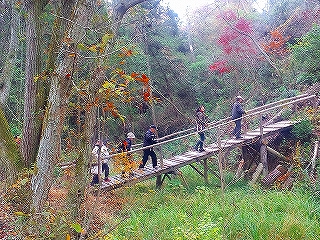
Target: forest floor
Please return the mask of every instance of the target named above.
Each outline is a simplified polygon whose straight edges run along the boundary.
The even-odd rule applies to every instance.
[[[4,200],[3,195],[2,191],[0,194],[0,239],[7,239],[8,236],[16,236],[13,225],[14,221],[14,217],[11,215],[12,209],[11,211],[11,206],[7,204]]]
[[[98,200],[94,194],[88,193],[85,204],[83,206],[86,212],[94,211],[92,213],[93,217],[90,224],[87,228],[87,232],[97,232],[103,228],[107,221],[113,215],[120,211],[125,203],[125,199],[119,197],[116,193],[112,192],[101,191]],[[17,216],[14,214],[15,210],[10,204],[5,201],[4,192],[2,186],[0,186],[0,239],[6,240],[7,239],[14,239],[17,234],[16,226]],[[50,207],[56,211],[64,208],[67,190],[62,188],[53,188],[49,194],[49,203]],[[86,226],[82,226],[80,227],[86,228]]]

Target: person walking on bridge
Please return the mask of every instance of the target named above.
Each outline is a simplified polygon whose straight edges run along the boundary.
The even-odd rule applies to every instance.
[[[198,132],[200,138],[194,147],[194,150],[202,152],[203,151],[205,151],[203,147],[204,142],[205,138],[204,129],[206,128],[208,121],[208,119],[204,112],[205,111],[205,107],[201,105],[198,108],[196,111],[196,124],[197,124],[196,128]]]
[[[245,112],[241,104],[243,102],[243,98],[239,95],[238,95],[234,104],[233,103],[232,114],[232,120],[235,120],[235,127],[233,133],[234,134],[236,139],[240,139],[244,137],[241,137],[241,122],[243,114],[245,114]]]
[[[149,146],[154,144],[157,143],[156,136],[157,127],[155,125],[151,125],[146,133],[145,132],[144,138],[143,147]],[[154,151],[153,147],[142,150],[144,151],[143,152],[143,157],[142,162],[139,167],[140,170],[142,170],[146,164],[147,160],[148,162],[148,157],[151,155],[153,168],[158,168],[157,163],[157,157]]]
[[[98,139],[96,142],[94,147],[92,151],[92,155],[96,158],[97,165],[95,165],[91,170],[91,171],[93,174],[93,178],[91,184],[92,186],[99,183],[99,175],[101,175],[104,171],[104,177],[103,181],[105,182],[109,182],[111,180],[108,178],[109,172],[109,168],[108,164],[109,158],[109,154],[108,150],[106,146],[107,142],[107,140],[106,139],[105,144],[100,140]],[[98,166],[99,162],[100,164],[100,166]]]

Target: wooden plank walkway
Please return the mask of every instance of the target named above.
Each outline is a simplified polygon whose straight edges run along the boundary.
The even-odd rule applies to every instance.
[[[180,155],[167,159],[163,159],[163,168],[153,169],[152,165],[146,165],[143,171],[136,169],[133,176],[124,178],[120,175],[115,175],[110,177],[110,182],[102,182],[101,188],[105,190],[110,190],[119,188],[125,186],[131,186],[139,182],[144,181],[153,177],[171,172],[182,167],[201,160],[211,157],[219,152],[219,148],[217,143],[213,143],[206,146],[204,152],[190,151],[184,153]],[[237,139],[233,138],[221,141],[221,149],[223,150],[230,149],[246,144],[256,141],[261,137],[260,133],[260,129],[256,129],[241,135],[244,137],[241,139]],[[290,121],[283,121],[268,125],[263,127],[263,136],[267,137],[276,133],[284,130],[293,126],[294,122]]]

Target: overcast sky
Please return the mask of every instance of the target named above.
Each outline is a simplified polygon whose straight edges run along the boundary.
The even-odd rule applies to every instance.
[[[196,8],[198,7],[214,1],[202,0],[163,0],[163,4],[168,4],[179,16],[179,18],[184,18],[184,17],[186,14],[186,10],[188,7],[191,8]]]
[[[170,7],[178,14],[180,19],[182,19],[185,17],[187,8],[191,8],[189,9],[196,8],[208,4],[216,2],[213,0],[163,0],[163,5],[169,4]],[[267,0],[257,0],[258,8],[258,9],[262,9],[264,6]]]

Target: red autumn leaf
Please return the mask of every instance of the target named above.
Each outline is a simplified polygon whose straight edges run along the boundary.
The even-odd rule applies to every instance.
[[[242,19],[240,19],[236,22],[235,27],[236,28],[241,31],[247,33],[253,32],[252,31],[252,27],[249,21],[246,20],[241,18]]]
[[[115,117],[119,117],[119,115],[118,111],[114,109],[114,110],[111,111],[112,116]]]
[[[147,83],[148,83],[149,79],[145,74],[142,74],[141,78],[142,76],[142,82]]]
[[[65,78],[68,79],[72,78],[71,77],[71,74],[69,73],[67,74],[66,74]]]
[[[124,54],[129,57],[129,56],[133,55],[133,51],[131,50],[129,50]]]
[[[139,76],[140,75],[134,72],[132,72],[131,75],[131,77],[135,79],[138,75]]]
[[[271,53],[281,55],[287,52],[287,49],[285,45],[288,40],[291,37],[283,37],[283,35],[277,30],[275,30],[270,32],[271,38],[268,44],[264,44],[263,46],[265,51],[269,53]]]
[[[256,50],[252,41],[244,34],[249,34],[253,31],[251,22],[243,18],[238,18],[236,14],[232,11],[228,11],[223,14],[223,19],[227,21],[231,25],[226,27],[225,27],[217,42],[222,46],[224,52],[229,55],[229,54],[236,53],[236,54],[249,52],[255,54]]]
[[[230,72],[230,68],[226,66],[227,62],[224,60],[220,60],[222,61],[218,61],[210,65],[209,68],[210,71],[216,71],[220,73],[221,74],[225,73]]]
[[[145,102],[149,101],[150,99],[150,91],[149,90],[143,93],[143,98]]]

